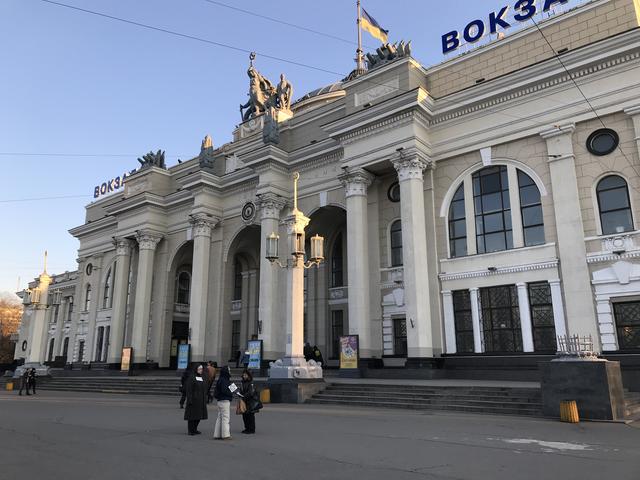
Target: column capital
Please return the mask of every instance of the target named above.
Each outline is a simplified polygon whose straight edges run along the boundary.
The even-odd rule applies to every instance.
[[[517,282],[516,285],[518,289],[526,288],[527,284],[526,282]]]
[[[425,157],[416,153],[412,153],[408,154],[404,152],[401,152],[391,160],[398,174],[399,181],[401,182],[406,180],[415,179],[423,180],[423,173],[426,169],[431,167],[432,163]]]
[[[268,219],[279,220],[281,211],[286,205],[286,200],[278,194],[268,192],[258,196],[257,204],[261,211],[261,219],[264,220]]]
[[[479,289],[478,287],[473,287],[468,290],[472,293],[476,293],[480,290]]]
[[[636,106],[629,107],[623,110],[625,114],[626,114],[633,117],[639,115],[640,115],[640,105],[636,105]]]
[[[558,125],[554,126],[551,128],[546,129],[540,132],[540,136],[546,139],[553,138],[558,136],[567,135],[572,135],[576,128],[575,124],[571,123],[572,124]]]
[[[452,296],[453,292],[452,290],[442,290],[441,293],[444,296]]]
[[[131,250],[133,246],[133,241],[130,239],[122,237],[113,237],[113,244],[116,248],[116,256],[128,256],[131,254]]]
[[[219,222],[219,219],[205,214],[193,214],[189,216],[189,222],[193,229],[193,238],[202,236],[207,237],[211,237],[212,231]]]
[[[159,242],[162,240],[163,236],[156,232],[149,230],[140,230],[136,232],[136,239],[139,245],[140,250],[155,250]]]
[[[347,171],[339,176],[338,178],[342,183],[345,189],[345,195],[347,198],[355,196],[366,196],[368,187],[372,184],[375,177],[374,175],[361,168],[351,170]]]

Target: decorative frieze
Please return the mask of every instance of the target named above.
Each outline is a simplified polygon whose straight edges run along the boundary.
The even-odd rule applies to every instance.
[[[371,185],[375,177],[370,173],[363,169],[358,168],[349,171],[343,174],[338,177],[345,189],[345,195],[347,198],[355,196],[366,196],[368,187]]]
[[[441,281],[448,281],[493,276],[532,271],[556,268],[558,267],[558,260],[530,264],[500,267],[489,270],[489,269],[477,271],[454,273],[449,274],[445,273],[440,274],[439,277]]]

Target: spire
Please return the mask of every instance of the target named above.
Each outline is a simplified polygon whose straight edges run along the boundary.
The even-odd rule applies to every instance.
[[[47,260],[48,254],[47,250],[45,250],[44,255],[44,266],[43,273],[46,274],[47,274]]]

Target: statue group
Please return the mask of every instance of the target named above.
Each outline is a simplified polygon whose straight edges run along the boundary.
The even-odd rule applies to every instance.
[[[249,100],[244,105],[240,105],[240,112],[243,122],[256,117],[272,109],[279,110],[290,110],[293,92],[293,88],[290,82],[287,81],[284,74],[281,74],[279,83],[276,87],[265,77],[258,72],[252,64],[256,54],[251,54],[250,61],[250,66],[247,72],[250,80],[249,91]]]
[[[138,158],[138,161],[141,165],[141,169],[156,167],[166,169],[165,156],[165,152],[159,149],[155,154],[152,150],[141,158]]]

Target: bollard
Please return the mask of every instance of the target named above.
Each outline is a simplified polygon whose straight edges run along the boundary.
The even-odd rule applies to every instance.
[[[260,391],[260,401],[264,404],[270,403],[270,389],[266,388]]]
[[[560,403],[560,419],[562,422],[573,423],[579,423],[579,417],[578,413],[577,404],[575,400],[565,400]]]
[[[13,391],[14,389],[14,383],[12,381],[8,381],[6,384],[6,390],[9,391]]]

